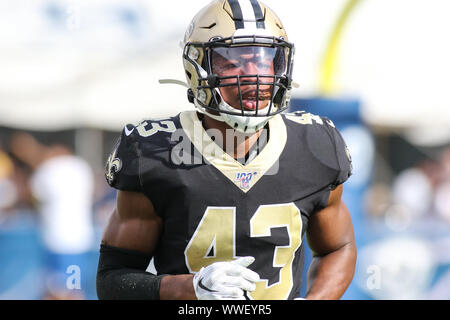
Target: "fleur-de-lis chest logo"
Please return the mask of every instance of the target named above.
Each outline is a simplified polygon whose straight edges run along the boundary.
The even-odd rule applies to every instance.
[[[112,182],[114,178],[114,174],[120,171],[122,167],[122,161],[118,158],[116,158],[117,148],[116,148],[113,153],[109,156],[107,163],[106,170],[106,177],[109,183],[113,183]]]

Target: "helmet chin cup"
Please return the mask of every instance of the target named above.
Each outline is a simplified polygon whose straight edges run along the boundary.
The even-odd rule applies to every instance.
[[[200,112],[205,114],[211,118],[225,123],[233,129],[242,133],[254,133],[263,128],[266,124],[273,116],[261,117],[251,117],[233,114],[223,113],[218,110],[217,111],[218,114],[212,114],[211,111],[201,105],[197,99],[194,99],[194,105],[198,108]],[[227,103],[221,98],[219,93],[216,92],[220,98],[219,109],[232,112],[236,112],[236,109],[231,106]]]
[[[265,126],[265,124],[274,116],[260,117],[252,117],[239,115],[235,115],[226,113],[221,113],[222,117],[227,124],[231,127],[237,131],[244,133],[252,133],[256,132]],[[235,109],[228,104],[222,99],[220,104],[220,108],[230,111],[235,111]]]

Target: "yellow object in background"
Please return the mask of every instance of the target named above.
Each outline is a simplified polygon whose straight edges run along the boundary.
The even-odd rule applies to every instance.
[[[13,170],[13,164],[11,160],[7,154],[1,151],[0,152],[0,179],[6,178],[11,175],[11,174]]]
[[[325,95],[329,95],[335,93],[337,89],[335,81],[336,67],[338,59],[338,55],[339,47],[346,22],[349,20],[350,15],[354,10],[356,6],[362,0],[349,0],[338,17],[335,25],[333,29],[328,43],[323,61],[320,70],[320,87],[321,93]]]

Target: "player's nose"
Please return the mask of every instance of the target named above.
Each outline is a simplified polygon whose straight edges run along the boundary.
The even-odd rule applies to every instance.
[[[258,67],[256,63],[252,62],[248,62],[244,64],[244,72],[249,75],[255,75],[259,73]]]
[[[258,78],[257,77],[259,71],[256,64],[251,62],[245,64],[243,70],[242,68],[242,73],[243,79],[242,77],[243,82],[256,82]]]

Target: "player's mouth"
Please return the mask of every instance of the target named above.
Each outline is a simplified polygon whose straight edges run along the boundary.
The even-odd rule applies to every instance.
[[[270,90],[266,90],[264,91],[260,91],[259,95],[257,97],[254,91],[246,93],[243,94],[242,102],[245,109],[255,111],[253,110],[265,108],[264,107],[268,104],[261,102],[266,101],[271,99],[271,94]]]

